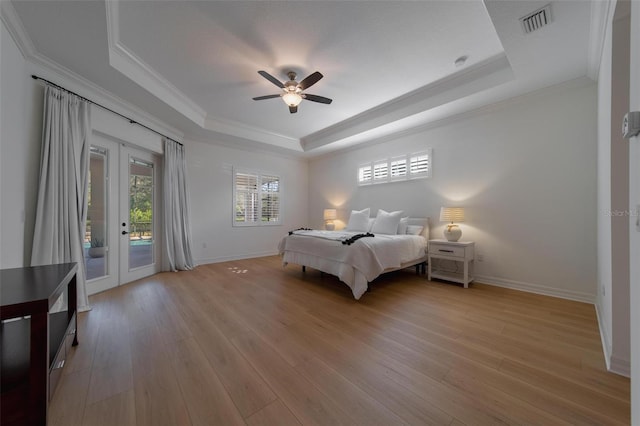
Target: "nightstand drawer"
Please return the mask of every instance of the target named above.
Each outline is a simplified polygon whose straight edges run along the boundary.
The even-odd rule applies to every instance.
[[[447,256],[460,257],[465,258],[465,247],[455,246],[436,244],[431,244],[429,247],[429,254],[437,254]]]

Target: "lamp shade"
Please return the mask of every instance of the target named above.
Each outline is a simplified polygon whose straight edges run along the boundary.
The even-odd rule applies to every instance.
[[[301,102],[303,97],[299,94],[294,92],[287,92],[289,93],[285,93],[282,97],[283,101],[289,106],[293,107],[298,106]]]
[[[337,217],[337,210],[335,209],[324,209],[324,220],[335,220]]]
[[[464,222],[464,208],[458,207],[441,207],[440,216],[440,221],[451,222],[451,223],[458,222]]]

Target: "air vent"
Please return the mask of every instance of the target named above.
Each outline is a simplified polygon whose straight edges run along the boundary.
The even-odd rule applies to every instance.
[[[551,4],[549,4],[544,7],[523,17],[520,18],[524,32],[527,34],[536,31],[552,22],[551,9]]]

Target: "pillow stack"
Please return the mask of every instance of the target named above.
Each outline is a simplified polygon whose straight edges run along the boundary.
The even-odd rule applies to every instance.
[[[402,217],[403,211],[388,212],[379,208],[376,218],[370,218],[370,207],[359,211],[352,210],[345,230],[353,232],[370,232],[376,234],[383,234],[392,235],[399,234],[420,235],[423,230],[423,226],[411,225],[408,224],[408,217]]]
[[[370,208],[367,208],[360,211],[352,210],[349,219],[347,226],[345,229],[346,231],[359,232],[369,232],[369,224]]]
[[[385,210],[379,209],[374,224],[373,224],[371,232],[375,234],[389,234],[393,235],[398,233],[399,224],[402,218],[403,211],[386,212]]]

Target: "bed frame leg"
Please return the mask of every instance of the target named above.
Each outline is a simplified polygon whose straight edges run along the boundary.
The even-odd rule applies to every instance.
[[[306,272],[306,266],[303,265],[302,268],[302,272]]]

